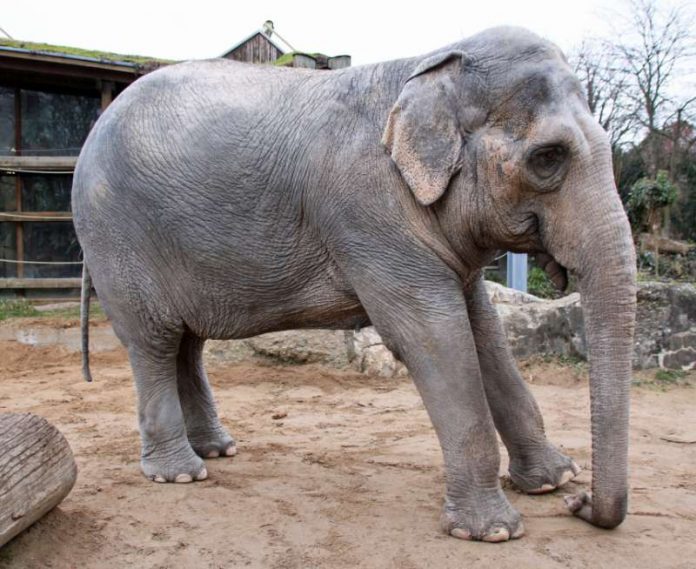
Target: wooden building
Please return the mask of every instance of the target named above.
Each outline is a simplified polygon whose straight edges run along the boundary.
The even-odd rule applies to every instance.
[[[81,253],[72,224],[71,207],[72,175],[77,157],[90,129],[100,114],[120,92],[139,77],[170,61],[10,40],[0,38],[0,297],[55,298],[79,294],[81,267]],[[252,63],[331,69],[350,65],[350,56],[331,58],[319,54],[287,53],[271,37],[274,32],[271,22],[267,22],[261,31],[256,32],[225,53],[222,57]]]
[[[80,284],[81,267],[80,250],[71,221],[71,197],[72,173],[81,147],[89,131],[101,112],[118,93],[140,76],[165,62],[144,58],[55,46],[0,39],[0,296],[56,297],[75,293]]]
[[[271,64],[281,66],[317,69],[336,69],[350,67],[352,58],[348,55],[328,56],[321,53],[310,53],[298,51],[284,41],[275,30],[272,21],[268,20],[264,24],[262,29],[252,34],[225,52],[221,57],[238,61],[259,64]],[[287,45],[287,50],[280,46],[280,42],[275,40],[274,36]]]

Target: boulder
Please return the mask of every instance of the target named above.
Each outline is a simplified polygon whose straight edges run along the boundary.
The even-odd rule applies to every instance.
[[[346,346],[346,332],[333,330],[313,330],[295,330],[269,333],[242,340],[228,341],[213,340],[206,342],[205,353],[208,359],[230,362],[237,362],[254,359],[271,364],[295,364],[318,363],[337,368],[344,368],[349,366],[348,352]]]
[[[352,366],[363,373],[385,377],[393,377],[404,376],[408,373],[406,367],[394,357],[392,353],[383,343],[381,338],[374,327],[369,327],[353,332],[346,332],[346,343],[348,358]]]

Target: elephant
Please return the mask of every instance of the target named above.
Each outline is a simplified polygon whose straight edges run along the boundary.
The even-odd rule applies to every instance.
[[[485,293],[481,271],[500,250],[536,254],[558,287],[565,287],[570,272],[580,289],[589,351],[592,436],[592,491],[565,498],[574,515],[600,528],[616,528],[626,517],[629,394],[636,301],[635,253],[630,228],[615,185],[608,137],[589,111],[581,86],[558,47],[524,28],[492,28],[422,56],[332,71],[255,66],[221,59],[180,63],[153,71],[124,90],[96,122],[79,156],[74,175],[72,202],[75,229],[84,254],[83,290],[93,286],[129,357],[137,389],[142,473],[154,482],[192,482],[208,476],[203,459],[235,455],[236,443],[220,422],[201,358],[205,339],[240,339],[272,331],[307,328],[354,329],[373,324],[397,358],[405,364],[421,396],[441,445],[445,472],[445,495],[441,524],[445,533],[461,539],[501,542],[524,535],[523,521],[500,487],[497,430],[510,457],[509,477],[530,495],[553,491],[576,476],[580,468],[546,439],[542,416],[512,357],[496,312]],[[83,294],[83,323],[88,313],[88,294]]]

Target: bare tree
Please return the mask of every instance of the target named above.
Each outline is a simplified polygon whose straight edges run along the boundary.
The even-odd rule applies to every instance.
[[[570,60],[575,72],[585,89],[589,108],[600,124],[607,131],[613,149],[618,149],[633,138],[638,127],[636,99],[636,95],[630,92],[634,87],[630,76],[622,66],[617,66],[614,55],[615,47],[604,39],[587,39],[570,55]]]
[[[634,100],[636,112],[635,120],[647,130],[646,163],[650,175],[654,176],[659,168],[665,166],[664,140],[669,137],[667,128],[670,119],[675,120],[677,110],[681,108],[680,118],[684,117],[686,108],[692,103],[684,101],[677,102],[671,88],[677,72],[685,67],[687,62],[694,54],[694,37],[691,31],[693,18],[684,7],[658,8],[657,0],[629,0],[630,13],[622,31],[616,34],[621,40],[613,42],[613,49],[618,65],[627,77],[631,86],[626,93]]]

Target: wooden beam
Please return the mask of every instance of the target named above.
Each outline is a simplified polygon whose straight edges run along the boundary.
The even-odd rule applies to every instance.
[[[0,222],[10,221],[15,222],[38,221],[42,222],[57,221],[72,221],[72,212],[0,212]]]
[[[113,100],[113,96],[114,86],[113,82],[107,81],[101,81],[101,111],[105,110]]]
[[[75,156],[0,156],[0,170],[34,170],[61,171],[70,172],[74,170],[77,159]]]
[[[0,289],[62,289],[81,288],[82,278],[0,278]]]
[[[23,223],[20,222],[15,224],[15,258],[20,261],[16,266],[16,271],[15,276],[20,279],[24,277],[24,264],[21,263],[24,259],[24,230]],[[21,155],[22,141],[21,133],[22,131],[21,93],[19,88],[15,88],[15,149]],[[16,200],[15,208],[17,212],[21,212],[23,206],[22,201],[22,187],[20,177],[15,176]]]

